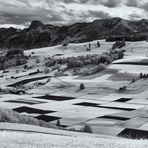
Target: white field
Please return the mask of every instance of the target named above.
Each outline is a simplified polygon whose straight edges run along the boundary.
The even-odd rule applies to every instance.
[[[0,132],[0,147],[3,148],[66,148],[64,147],[69,148],[147,148],[148,146],[148,141],[146,140],[135,140],[111,138],[105,138],[99,137],[101,138],[90,137],[76,136],[78,137],[72,136],[68,136],[52,135],[33,133],[28,133],[30,134],[23,132],[25,133],[12,132],[2,131],[4,132]]]
[[[121,121],[111,119],[105,120],[102,119],[96,120],[102,116],[111,115],[121,117],[127,117],[131,120],[130,125],[135,124],[135,120],[139,120],[139,118],[133,118],[143,116],[143,112],[147,119],[146,113],[148,109],[148,98],[147,100],[148,92],[148,79],[137,80],[137,81],[131,84],[132,78],[138,78],[141,72],[148,73],[148,66],[138,65],[116,64],[116,62],[139,62],[142,60],[148,59],[148,42],[134,42],[136,43],[126,42],[127,46],[123,48],[127,51],[123,60],[115,61],[114,64],[109,65],[105,71],[84,77],[76,76],[71,76],[71,71],[67,71],[68,76],[62,76],[57,78],[51,78],[51,81],[42,86],[35,86],[33,81],[25,86],[33,86],[28,90],[26,95],[20,95],[4,94],[0,95],[0,107],[12,109],[24,106],[36,109],[56,111],[45,115],[50,116],[59,117],[61,124],[67,127],[67,129],[74,128],[80,130],[87,123],[91,125],[94,133],[97,134],[117,136],[121,130],[127,128],[126,120],[123,125]],[[45,57],[59,57],[55,54],[62,54],[61,57],[67,57],[91,54],[100,54],[104,52],[109,51],[112,46],[113,42],[106,42],[103,40],[100,41],[101,47],[99,48],[96,47],[96,41],[91,42],[92,48],[91,52],[86,51],[86,47],[89,43],[73,44],[69,44],[67,48],[60,45],[54,47],[50,47],[25,51],[26,56],[32,54],[32,57],[27,64],[33,68],[23,72],[23,66],[9,68],[9,73],[3,73],[0,70],[0,76],[2,75],[0,87],[6,88],[8,84],[12,84],[29,78],[33,78],[43,76],[53,76],[54,71],[48,74],[43,73],[35,75],[29,76],[29,72],[34,72],[39,68],[42,72],[47,67],[43,66]],[[99,138],[99,139],[88,138],[82,140],[80,137],[71,137],[47,135],[42,135],[45,140],[40,142],[38,138],[39,136],[35,137],[34,134],[24,135],[26,139],[26,143],[30,143],[30,145],[23,145],[22,140],[23,133],[10,133],[4,132],[3,134],[7,137],[12,134],[16,135],[16,139],[19,134],[20,137],[17,142],[22,146],[42,147],[49,147],[49,143],[54,147],[64,147],[68,143],[72,143],[71,147],[110,147],[147,147],[147,141],[142,141],[124,140],[126,139],[118,140],[114,139],[113,141],[106,139]],[[43,99],[36,99],[35,97],[47,95],[47,94],[52,95],[59,96],[76,97],[76,99],[62,101],[58,101]],[[59,89],[57,87],[58,85],[67,83],[74,84],[74,87]],[[137,129],[143,129],[147,131],[148,122],[144,121],[142,125],[137,126]],[[80,103],[92,103],[96,104],[96,107],[92,106],[74,105]],[[118,93],[117,90],[123,86],[127,86],[127,90],[123,93]],[[35,117],[39,116],[39,113],[30,113],[22,112],[23,115],[29,115]],[[121,98],[131,98],[131,100],[124,102],[117,102],[115,101]],[[85,89],[78,92],[80,83],[85,83]],[[12,147],[16,140],[14,135],[14,139],[8,139],[12,145]],[[54,138],[60,139],[58,145],[54,142]],[[40,58],[40,63],[36,64],[36,58]],[[17,79],[12,79],[11,76],[21,77]],[[46,82],[47,78],[39,81],[37,82]],[[134,112],[125,111],[132,108]],[[26,102],[31,102],[34,104],[26,104]],[[56,120],[50,122],[56,124]],[[19,74],[15,73],[18,68]],[[43,103],[38,103],[37,101],[41,101]],[[1,139],[1,132],[0,134],[0,141]],[[126,110],[122,110],[123,107]],[[84,141],[90,141],[87,143]]]

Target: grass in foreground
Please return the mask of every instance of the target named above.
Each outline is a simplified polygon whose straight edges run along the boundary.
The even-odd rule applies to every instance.
[[[3,148],[66,148],[64,147],[69,148],[147,148],[148,146],[148,141],[146,140],[133,140],[117,138],[107,138],[99,137],[101,138],[89,137],[74,137],[54,135],[50,135],[31,133],[24,133],[14,132],[10,132],[2,131],[4,132],[0,132],[0,147]]]

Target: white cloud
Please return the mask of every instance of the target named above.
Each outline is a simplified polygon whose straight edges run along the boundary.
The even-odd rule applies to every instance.
[[[43,23],[56,24],[56,25],[74,23],[78,21],[88,21],[101,18],[104,17],[119,17],[127,19],[131,19],[131,15],[133,17],[135,12],[139,14],[140,15],[135,15],[135,17],[147,18],[148,4],[147,0],[141,0],[143,1],[137,0],[55,0],[57,1],[51,0],[0,0],[0,24],[3,25],[7,26],[11,24],[24,26],[30,22],[34,20],[39,20],[43,22]]]

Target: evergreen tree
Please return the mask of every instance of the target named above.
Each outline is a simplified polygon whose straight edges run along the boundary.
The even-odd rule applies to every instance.
[[[97,47],[100,47],[100,44],[98,40],[97,43]]]
[[[59,119],[58,118],[56,125],[57,126],[59,127],[61,124]]]
[[[85,88],[85,87],[83,83],[81,83],[80,86],[80,90],[86,89]]]
[[[86,126],[85,124],[83,131],[87,133],[93,133],[92,130],[91,126],[87,124]]]

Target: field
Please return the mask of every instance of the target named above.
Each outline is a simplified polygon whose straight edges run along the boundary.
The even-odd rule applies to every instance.
[[[148,138],[147,134],[145,134],[148,130],[148,117],[147,113],[148,97],[147,99],[148,91],[148,78],[140,78],[140,73],[147,74],[148,72],[148,67],[147,65],[148,61],[147,52],[148,42],[134,42],[136,43],[127,42],[125,47],[122,48],[126,50],[124,59],[115,61],[104,70],[94,74],[85,76],[79,75],[72,75],[72,70],[65,71],[66,76],[53,77],[55,70],[51,71],[51,67],[49,67],[51,73],[46,73],[44,72],[46,68],[44,64],[44,58],[53,57],[57,58],[60,57],[67,57],[94,54],[100,54],[104,52],[108,52],[111,48],[114,42],[107,42],[100,40],[101,48],[96,47],[96,41],[91,42],[92,51],[86,51],[86,47],[89,43],[73,44],[69,44],[66,48],[61,45],[53,47],[49,47],[40,49],[33,49],[25,52],[26,55],[31,55],[31,57],[28,61],[27,65],[33,67],[30,69],[24,70],[23,66],[8,68],[6,73],[0,70],[1,79],[0,77],[1,82],[0,87],[5,89],[22,85],[26,88],[27,94],[18,95],[12,94],[0,94],[0,107],[12,109],[24,115],[28,115],[48,122],[56,124],[58,119],[60,121],[60,125],[66,129],[79,131],[88,123],[92,128],[93,133],[97,134],[106,135],[127,137],[136,138]],[[85,86],[85,89],[79,91],[79,87],[82,82]],[[118,89],[126,85],[126,90],[119,92]],[[70,87],[61,87],[61,85],[67,85]],[[36,73],[38,68],[40,72]],[[40,59],[37,63],[36,59]]]
[[[5,132],[0,132],[0,138],[1,148],[9,147],[10,148],[51,148],[49,147],[54,148],[52,147],[59,148],[66,148],[64,147],[71,148],[95,148],[125,148],[123,147],[130,148],[136,148],[134,147],[142,148],[146,148],[148,145],[148,144],[147,140],[133,140],[117,138],[105,137],[81,136],[83,135],[75,136],[70,136],[46,134],[33,133],[29,133],[29,134],[25,132],[23,133],[17,132],[3,131]]]

